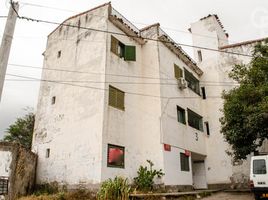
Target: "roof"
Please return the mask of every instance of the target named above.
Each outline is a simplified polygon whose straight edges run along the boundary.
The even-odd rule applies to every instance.
[[[238,43],[228,45],[220,47],[219,48],[219,49],[223,49],[232,48],[236,47],[250,44],[264,41],[264,40],[268,39],[268,38],[259,38],[261,39],[250,40]]]
[[[215,17],[218,23],[225,33],[226,36],[229,37],[229,35],[226,31],[225,29],[224,31],[224,27],[217,14],[210,14],[200,19],[200,21],[204,20],[213,16]],[[189,28],[188,31],[191,32],[191,28]]]
[[[69,20],[85,14],[89,12],[97,9],[111,4],[111,2],[109,2],[98,6],[86,11],[80,13],[72,16],[63,21],[59,26],[56,26],[58,27],[54,29],[48,36],[48,37],[52,34],[63,24]]]
[[[141,37],[141,32],[146,30],[152,27],[157,26],[161,31],[161,35],[159,35],[159,39],[172,51],[178,56],[182,59],[183,62],[191,67],[198,75],[202,75],[202,71],[186,52],[175,42],[163,31],[160,28],[160,24],[158,23],[153,24],[142,29],[139,29],[134,25],[130,22],[122,15],[112,7],[110,2],[101,5],[94,8],[78,14],[70,17],[65,20],[55,29],[47,36],[49,36],[55,32],[60,26],[69,20],[77,17],[97,9],[105,6],[109,6],[109,20],[116,26],[123,31],[126,35],[130,37],[137,42],[142,45],[146,43],[146,38]]]

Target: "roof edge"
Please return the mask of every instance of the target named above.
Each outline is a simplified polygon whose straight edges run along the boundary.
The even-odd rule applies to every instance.
[[[160,27],[160,23],[158,22],[153,24],[152,24],[145,27],[139,30],[141,31],[141,32],[149,29],[156,26],[159,27]]]
[[[54,33],[60,26],[69,20],[77,17],[87,13],[89,12],[105,6],[110,5],[111,5],[111,2],[107,2],[109,3],[105,3],[103,4],[88,10],[77,14],[70,17],[66,19],[59,25],[50,33],[49,33],[47,37],[48,37]]]
[[[254,40],[250,40],[246,41],[233,44],[227,45],[220,47],[218,48],[222,50],[223,49],[233,48],[236,47],[250,44],[264,41],[264,40],[268,39],[268,37],[264,38],[256,39]]]

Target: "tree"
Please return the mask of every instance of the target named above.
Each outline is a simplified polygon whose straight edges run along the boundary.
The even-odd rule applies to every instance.
[[[31,149],[32,140],[33,132],[34,128],[35,116],[33,112],[29,112],[29,113],[24,116],[25,117],[17,118],[17,120],[13,123],[15,124],[10,125],[5,136],[3,140],[9,142],[15,142],[19,143],[23,146],[28,149]]]
[[[224,117],[220,119],[222,126],[221,130],[227,142],[231,145],[233,154],[235,159],[245,159],[247,155],[257,150],[262,145],[264,140],[268,138],[268,40],[263,43],[258,43],[255,47],[253,53],[253,57],[251,61],[248,65],[235,65],[229,75],[240,84],[239,86],[229,91],[223,93],[224,103],[223,111]]]

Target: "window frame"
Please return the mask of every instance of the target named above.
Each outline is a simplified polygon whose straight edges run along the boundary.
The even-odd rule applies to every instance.
[[[125,111],[125,92],[111,85],[109,85],[108,101],[108,105],[123,111]],[[122,108],[120,105],[118,105],[119,100],[118,102],[118,98],[120,98],[120,96],[118,96],[118,93],[120,93],[123,95],[121,96],[123,99],[122,98],[123,104]],[[114,99],[115,103],[116,104],[112,104],[111,95],[111,90],[114,90],[115,92],[115,98],[114,96],[115,100]]]
[[[260,159],[262,158],[253,160],[253,165],[252,170],[254,175],[257,174],[255,175],[260,175],[267,174],[267,167],[266,160],[264,159]],[[255,163],[258,161],[264,161],[265,168],[265,172],[264,173],[260,173],[255,171],[256,170],[255,167],[256,169]]]
[[[186,113],[185,109],[184,109],[181,107],[177,105],[176,107],[177,109],[177,121],[182,124],[186,125]],[[182,112],[182,121],[180,121],[179,112]]]
[[[183,154],[181,151],[180,156],[180,161],[181,171],[188,172],[190,172],[190,161],[189,156],[186,156],[184,152]]]
[[[124,169],[125,167],[125,147],[123,146],[116,145],[112,144],[108,144],[107,147],[107,167],[114,168],[120,168]],[[109,152],[110,148],[117,148],[123,151],[123,164],[121,165],[114,165],[109,163],[109,157],[110,159],[109,154],[110,156]]]
[[[112,52],[116,55],[121,58],[124,58],[125,61],[136,61],[136,46],[132,45],[127,45],[122,42],[112,35],[111,36],[111,52]]]
[[[197,50],[198,57],[198,61],[201,62],[203,61],[202,51],[201,50]]]
[[[200,82],[191,72],[184,68],[184,77],[188,84],[187,83],[188,88],[189,88],[194,92],[200,96]]]
[[[184,77],[184,73],[183,69],[178,66],[179,65],[174,64],[174,76],[178,81],[179,78],[183,78]]]
[[[188,108],[187,109],[187,114],[188,118],[187,121],[189,126],[196,129],[197,130],[201,131],[202,132],[204,131],[203,122],[203,117],[195,112]],[[192,116],[193,117],[196,118],[194,119],[199,118],[200,122],[199,120],[198,125],[199,123],[198,128],[193,123],[196,123],[194,122],[192,123],[191,121],[193,120],[190,120]]]

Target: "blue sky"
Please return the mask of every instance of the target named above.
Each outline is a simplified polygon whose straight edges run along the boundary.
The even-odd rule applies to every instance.
[[[265,37],[268,35],[268,0],[238,0],[234,1],[226,0],[183,0],[170,0],[166,1],[160,0],[112,0],[112,5],[122,14],[137,26],[141,28],[152,23],[159,22],[165,31],[178,42],[182,43],[191,44],[191,36],[187,30],[191,23],[209,14],[218,14],[226,30],[230,35],[229,39],[231,43]],[[51,25],[18,20],[15,32],[9,63],[12,64],[29,65],[38,67],[42,67],[43,58],[42,55],[46,46],[46,37],[56,26]],[[39,88],[39,82],[29,82],[13,81],[14,77],[7,76],[5,82],[2,100],[0,104],[0,139],[6,129],[16,118],[25,114],[24,108],[29,107],[36,108]],[[20,15],[52,21],[61,22],[68,17],[107,2],[108,1],[96,0],[22,0],[20,8]],[[40,78],[42,70],[19,67],[12,65],[8,65],[8,73],[13,74]],[[9,0],[0,0],[0,15],[8,15]],[[0,19],[0,36],[2,39],[5,23],[5,19]],[[30,3],[59,8],[60,10],[32,6],[25,3]],[[191,48],[186,49],[191,56]]]

